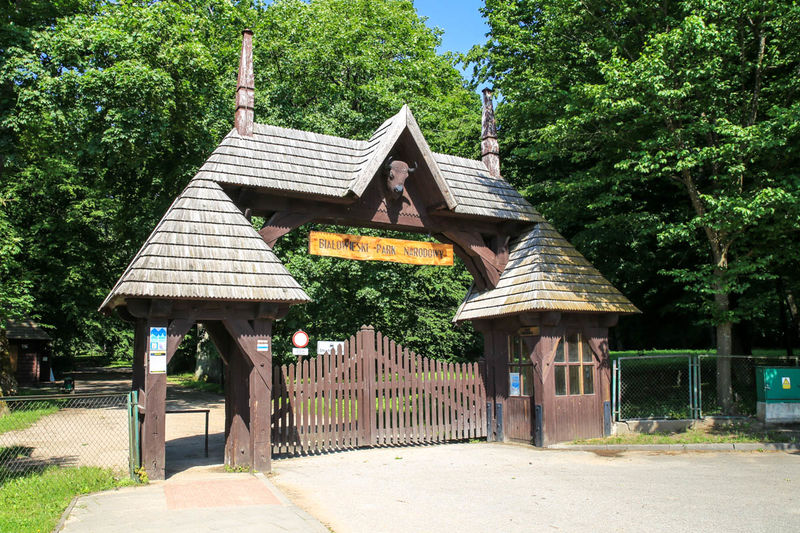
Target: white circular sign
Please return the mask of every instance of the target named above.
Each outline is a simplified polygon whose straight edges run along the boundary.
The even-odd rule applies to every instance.
[[[307,333],[301,330],[299,330],[293,334],[292,338],[292,342],[295,347],[300,348],[304,348],[308,346],[309,342],[309,337]]]

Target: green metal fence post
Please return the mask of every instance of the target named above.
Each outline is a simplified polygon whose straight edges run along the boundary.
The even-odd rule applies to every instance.
[[[612,420],[619,421],[617,414],[617,378],[618,366],[617,361],[615,358],[612,362]]]
[[[138,420],[139,416],[138,401],[138,391],[131,391],[128,395],[127,403],[129,434],[129,472],[131,479],[137,479],[136,471],[140,466],[139,433],[139,427]]]

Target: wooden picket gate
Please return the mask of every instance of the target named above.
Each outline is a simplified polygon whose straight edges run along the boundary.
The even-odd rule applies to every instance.
[[[272,454],[305,454],[367,446],[436,443],[486,436],[486,396],[479,363],[446,363],[418,355],[398,345],[370,327],[363,328],[334,353],[328,353],[287,365],[273,367]]]

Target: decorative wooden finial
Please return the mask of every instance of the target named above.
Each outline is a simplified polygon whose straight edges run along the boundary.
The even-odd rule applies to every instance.
[[[496,124],[492,100],[492,90],[488,88],[483,88],[483,97],[482,128],[481,148],[482,160],[493,177],[500,178],[500,173],[499,144],[497,138]]]
[[[247,136],[253,135],[254,113],[254,76],[252,46],[252,40],[253,32],[249,29],[244,29],[242,36],[242,44],[238,76],[236,96],[235,127],[240,135]]]

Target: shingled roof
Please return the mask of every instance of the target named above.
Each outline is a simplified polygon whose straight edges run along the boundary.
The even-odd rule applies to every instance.
[[[367,142],[254,123],[253,135],[241,135],[235,128],[225,137],[198,172],[198,176],[221,184],[245,186],[260,189],[322,197],[343,198],[349,196],[360,197],[404,132],[408,132],[414,141],[449,208],[456,213],[491,218],[533,222],[543,220],[533,207],[505,180],[491,175],[483,162],[431,152],[409,108],[404,105],[399,112],[381,125]]]
[[[6,335],[8,339],[33,340],[51,340],[51,337],[40,326],[40,325],[31,319],[26,319],[22,320],[7,320]]]
[[[511,244],[508,264],[504,270],[496,287],[485,291],[470,290],[454,317],[454,322],[476,319],[490,318],[530,311],[552,311],[638,313],[638,309],[603,277],[582,255],[547,222],[541,222],[514,240]]]
[[[311,300],[218,184],[198,174],[178,197],[163,217],[100,307],[110,311],[131,297],[302,303]]]

